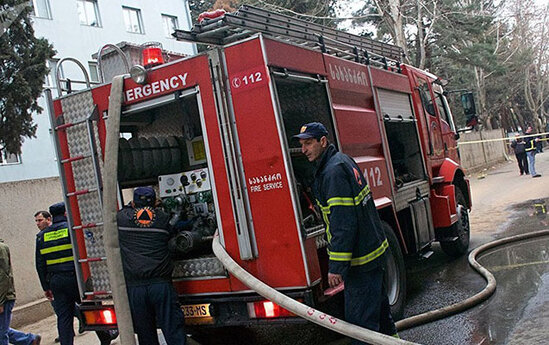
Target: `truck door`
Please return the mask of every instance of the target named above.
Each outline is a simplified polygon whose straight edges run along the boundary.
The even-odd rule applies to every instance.
[[[418,115],[423,117],[427,133],[424,133],[424,139],[427,148],[427,154],[432,166],[440,165],[445,156],[444,142],[443,141],[440,118],[436,110],[437,105],[436,100],[431,87],[431,82],[426,77],[416,74],[417,85],[416,92],[421,102],[421,109],[418,114]]]
[[[443,141],[444,155],[445,158],[449,158],[455,161],[459,160],[457,148],[457,142],[455,132],[455,127],[448,103],[442,91],[442,87],[434,83],[433,88],[436,108],[440,117],[441,133]]]

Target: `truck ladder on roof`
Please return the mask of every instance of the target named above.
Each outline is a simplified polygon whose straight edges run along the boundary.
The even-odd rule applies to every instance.
[[[369,64],[374,63],[383,64],[385,68],[392,66],[399,67],[403,52],[401,48],[397,46],[372,40],[364,37],[348,33],[321,25],[248,5],[243,5],[235,13],[227,13],[220,17],[212,19],[206,19],[201,23],[196,24],[191,31],[177,30],[173,35],[179,40],[216,45],[225,45],[250,36],[259,32],[280,39],[315,49],[319,49],[323,52],[358,62]]]

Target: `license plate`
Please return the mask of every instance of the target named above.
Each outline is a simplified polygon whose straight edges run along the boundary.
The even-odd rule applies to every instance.
[[[191,305],[184,305],[181,307],[184,314],[185,318],[198,318],[211,317],[210,310],[209,311],[210,304],[195,304]]]

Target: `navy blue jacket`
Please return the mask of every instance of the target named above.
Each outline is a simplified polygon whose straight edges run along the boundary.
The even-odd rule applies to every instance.
[[[357,164],[348,156],[337,151],[334,145],[330,145],[320,158],[313,185],[313,192],[322,211],[326,227],[326,233],[328,242],[329,266],[330,273],[343,275],[344,280],[350,267],[360,267],[366,270],[379,266],[383,262],[379,258],[383,255],[388,245],[369,187]]]
[[[117,219],[119,234],[119,242],[121,251],[122,261],[125,277],[128,285],[138,285],[144,283],[159,281],[171,281],[171,277],[173,269],[173,264],[171,260],[168,242],[173,235],[173,231],[169,225],[169,216],[162,210],[158,208],[153,209],[148,207],[134,209],[130,206],[126,206],[117,213]]]
[[[35,263],[40,282],[44,291],[50,290],[49,279],[51,274],[57,272],[64,272],[75,271],[73,254],[68,224],[65,216],[54,216],[52,225],[38,233],[36,239],[36,244]]]

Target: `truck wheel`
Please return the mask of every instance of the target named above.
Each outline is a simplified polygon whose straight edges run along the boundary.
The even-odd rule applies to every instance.
[[[442,241],[440,244],[443,251],[448,255],[454,257],[458,257],[468,252],[470,237],[470,226],[468,212],[465,199],[461,190],[456,187],[455,194],[457,207],[458,221],[449,228],[449,237],[457,237],[457,239],[453,241]]]
[[[403,314],[404,306],[406,295],[406,271],[402,252],[398,241],[390,225],[384,222],[382,222],[384,232],[388,241],[388,248],[386,252],[385,283],[388,298],[391,309],[391,315],[396,320],[401,319]]]

